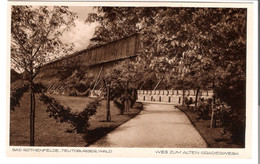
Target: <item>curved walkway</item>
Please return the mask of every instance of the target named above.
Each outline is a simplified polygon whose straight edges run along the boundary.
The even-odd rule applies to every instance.
[[[164,147],[173,148],[202,148],[207,147],[207,145],[198,132],[193,126],[187,117],[183,112],[176,108],[172,105],[168,104],[151,104],[145,103],[143,109],[138,116],[123,124],[90,146],[93,147],[142,147],[146,148],[147,147],[160,148]]]

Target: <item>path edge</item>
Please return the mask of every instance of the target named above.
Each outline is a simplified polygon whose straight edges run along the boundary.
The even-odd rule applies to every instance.
[[[137,114],[130,119],[124,122],[118,126],[116,127],[112,130],[106,134],[102,137],[91,144],[84,147],[91,147],[89,146],[93,145],[101,139],[107,136],[107,135],[115,130],[124,124],[128,122],[139,115],[141,114],[139,113],[141,113],[143,109],[141,109]]]
[[[190,117],[180,108],[177,106],[175,106],[175,107],[184,113],[187,117],[193,126],[197,131],[202,138],[205,142],[207,146],[207,148],[212,148],[212,147],[201,133],[192,121]]]

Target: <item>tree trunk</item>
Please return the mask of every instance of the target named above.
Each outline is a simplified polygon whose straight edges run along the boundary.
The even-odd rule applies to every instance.
[[[210,126],[211,128],[215,128],[216,126],[215,113],[214,114],[215,104],[215,87],[214,78],[213,80],[213,88],[212,86],[213,92],[213,103],[212,107],[211,120]]]
[[[200,89],[200,87],[198,87],[196,93],[195,102],[195,106],[194,111],[197,111],[197,109],[198,97]]]
[[[129,101],[128,88],[128,81],[126,85],[125,95],[126,99],[125,104],[125,111],[128,112],[129,112]]]
[[[107,122],[111,122],[110,108],[110,85],[108,85],[107,88]]]
[[[183,86],[183,95],[182,106],[184,106],[185,98],[185,91]]]
[[[130,108],[132,108],[137,99],[136,90],[137,89],[133,88],[131,94],[131,96],[133,100],[130,104]]]
[[[29,87],[30,101],[30,146],[34,146],[35,144],[35,137],[34,139],[35,135],[35,97],[33,89],[34,85],[33,81],[34,77],[33,68],[33,63],[31,59],[30,66],[30,78],[29,85],[30,89]]]
[[[211,119],[210,128],[215,128],[215,124],[214,111],[214,107],[212,108]]]
[[[125,101],[122,101],[121,103],[123,107],[121,108],[120,109],[120,115],[124,115],[125,105]]]
[[[30,84],[30,94],[29,92],[30,96],[30,146],[34,146],[35,144],[34,135],[35,137],[35,95],[32,88],[32,84]]]

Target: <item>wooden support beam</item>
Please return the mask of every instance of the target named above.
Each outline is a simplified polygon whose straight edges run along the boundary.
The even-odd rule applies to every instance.
[[[162,79],[161,78],[153,90],[156,90],[160,83]]]
[[[142,85],[139,90],[141,90],[147,81],[147,79]]]
[[[100,70],[97,78],[93,88],[92,91],[94,90],[97,85],[98,82],[100,82],[99,78],[100,78],[101,73],[103,69],[103,65]]]

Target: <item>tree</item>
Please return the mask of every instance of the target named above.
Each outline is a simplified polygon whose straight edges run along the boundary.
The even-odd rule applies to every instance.
[[[165,77],[165,74],[169,74],[172,72],[176,72],[176,68],[184,52],[191,49],[189,45],[192,38],[192,31],[193,26],[191,26],[192,20],[192,12],[196,9],[192,8],[149,7],[97,7],[98,13],[94,13],[90,14],[87,20],[88,22],[98,21],[101,25],[96,31],[94,40],[101,44],[112,41],[116,39],[121,38],[133,33],[139,33],[140,47],[139,57],[142,59],[146,66],[146,71],[151,70],[155,72],[158,80],[164,79],[169,77],[172,81],[172,77],[176,74]]]
[[[24,88],[20,94],[16,99],[11,99],[11,107],[19,106],[19,101],[24,92],[29,91],[30,99],[30,146],[34,146],[34,136],[35,114],[35,93],[42,93],[43,86],[34,82],[35,77],[37,76],[43,64],[56,57],[57,57],[57,54],[66,54],[72,49],[73,45],[68,45],[64,44],[60,38],[64,32],[74,25],[74,20],[76,15],[68,10],[68,7],[60,7],[56,6],[52,7],[44,6],[12,6],[11,13],[12,11],[11,20],[11,63],[12,67],[19,70],[23,75],[23,80],[22,85],[17,87],[13,93],[16,93],[18,88]]]
[[[218,97],[229,104],[232,109],[232,115],[236,121],[241,122],[241,127],[244,127],[245,113],[242,109],[245,109],[245,91],[246,69],[246,9],[234,8],[184,8],[162,7],[98,7],[98,13],[91,13],[87,21],[98,21],[102,24],[97,30],[95,34],[96,41],[103,43],[126,36],[132,33],[139,33],[141,45],[139,55],[141,59],[146,66],[146,71],[151,70],[155,73],[158,79],[164,77],[166,82],[174,87],[173,81],[176,81],[184,87],[186,85],[196,89],[198,94],[200,89],[205,89],[210,88],[214,91],[213,102],[213,108],[215,102],[215,98]],[[212,111],[212,120],[214,118],[214,107]],[[240,133],[244,133],[243,129]]]
[[[200,40],[200,54],[203,54],[202,59],[209,59],[208,66],[210,69],[207,71],[210,76],[213,92],[214,90],[215,96],[213,97],[219,97],[223,101],[228,103],[231,107],[233,111],[231,115],[238,115],[235,113],[239,113],[239,118],[236,118],[241,121],[245,120],[245,113],[238,111],[245,110],[245,102],[246,58],[246,9],[220,9],[201,9],[197,11],[194,15],[194,22],[196,29],[201,32],[201,35],[196,37]],[[244,133],[244,130],[239,129],[240,133]],[[245,127],[242,122],[239,126]],[[212,113],[212,120],[214,116]],[[214,99],[212,103],[215,103]],[[211,111],[214,112],[214,109]]]
[[[111,92],[110,91],[111,96],[111,100],[114,100],[114,102],[119,108],[122,115],[125,111],[129,111],[130,107],[133,105],[136,100],[135,90],[136,92],[138,85],[139,87],[141,82],[140,79],[142,71],[142,70],[137,69],[140,68],[139,64],[141,64],[130,60],[126,60],[116,65],[113,69],[109,70],[109,71],[104,78],[105,83],[109,83],[110,84]]]

